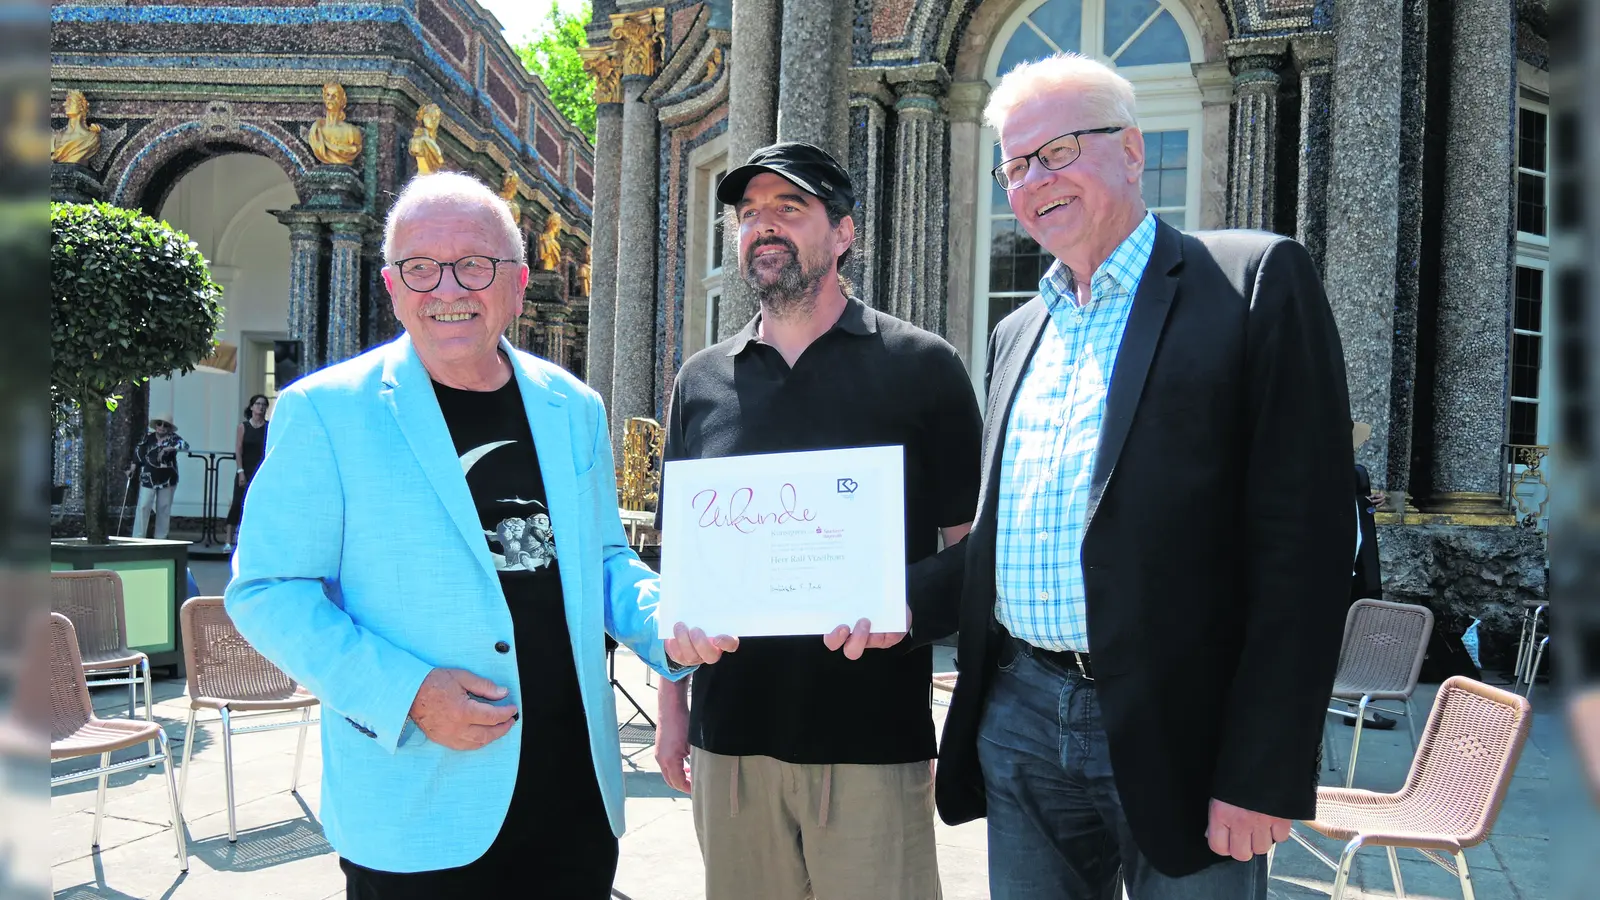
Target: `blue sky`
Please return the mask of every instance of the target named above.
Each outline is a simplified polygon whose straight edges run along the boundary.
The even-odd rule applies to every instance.
[[[501,23],[506,40],[514,45],[521,42],[532,31],[543,23],[553,5],[568,13],[576,11],[582,4],[582,0],[479,0],[480,5],[495,16]]]

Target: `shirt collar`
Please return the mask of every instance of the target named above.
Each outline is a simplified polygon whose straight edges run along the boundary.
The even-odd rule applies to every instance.
[[[876,318],[872,316],[864,303],[853,296],[849,296],[845,306],[839,317],[827,333],[842,331],[859,336],[873,334],[877,331]],[[759,328],[761,316],[759,311],[734,338],[727,355],[738,356],[750,343],[759,343]]]
[[[1153,250],[1156,225],[1155,215],[1147,212],[1135,229],[1114,249],[1110,257],[1097,268],[1091,279],[1096,282],[1108,277],[1130,294],[1136,290]],[[1057,258],[1040,281],[1040,293],[1053,310],[1072,294],[1073,276],[1069,269]]]

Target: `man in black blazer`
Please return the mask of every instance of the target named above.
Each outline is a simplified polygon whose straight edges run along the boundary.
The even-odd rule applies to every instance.
[[[927,635],[959,626],[959,677],[944,730],[937,779],[937,809],[952,824],[987,815],[991,894],[996,900],[1098,898],[1123,867],[1132,900],[1235,900],[1266,897],[1266,851],[1287,836],[1289,821],[1314,815],[1317,751],[1341,640],[1357,537],[1351,519],[1353,457],[1342,348],[1314,264],[1300,244],[1278,235],[1239,231],[1184,234],[1149,215],[1139,194],[1145,158],[1129,83],[1098,62],[1064,54],[1013,69],[992,93],[986,117],[1000,136],[1003,162],[995,170],[1021,226],[1058,260],[1041,283],[1041,294],[999,324],[989,344],[982,490],[968,539],[913,570],[909,585],[917,631]]]

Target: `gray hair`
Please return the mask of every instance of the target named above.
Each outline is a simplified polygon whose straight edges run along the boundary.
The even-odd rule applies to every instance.
[[[504,232],[506,244],[514,249],[514,259],[526,263],[526,252],[521,233],[506,202],[478,179],[460,172],[437,172],[412,178],[403,188],[391,207],[385,220],[383,238],[383,259],[391,262],[395,234],[401,222],[426,207],[436,205],[484,209],[493,217],[497,226]]]
[[[1023,103],[1044,93],[1069,90],[1081,95],[1097,120],[1093,127],[1108,126],[1138,127],[1134,89],[1131,83],[1106,64],[1078,53],[1062,52],[1035,61],[1021,63],[1006,73],[991,93],[984,111],[985,124],[999,132],[1008,116]]]

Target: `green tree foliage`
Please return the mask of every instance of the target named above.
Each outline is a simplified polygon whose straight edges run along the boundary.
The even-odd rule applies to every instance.
[[[514,47],[527,69],[543,81],[556,108],[593,143],[595,137],[596,106],[593,83],[583,68],[578,49],[588,46],[584,28],[591,17],[591,5],[586,2],[571,15],[564,14],[553,3],[545,24]]]
[[[83,452],[86,528],[90,543],[106,542],[106,417],[100,410],[115,409],[119,385],[140,384],[175,371],[186,374],[213,351],[222,315],[220,287],[210,278],[206,261],[186,235],[137,211],[104,204],[51,203],[52,398],[57,404],[72,403],[83,409]]]

